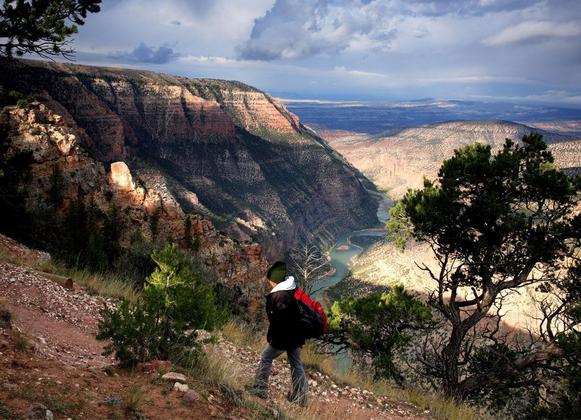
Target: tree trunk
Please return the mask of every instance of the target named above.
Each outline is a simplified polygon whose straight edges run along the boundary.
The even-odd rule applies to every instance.
[[[459,393],[459,383],[458,360],[464,334],[463,335],[461,325],[454,325],[450,336],[450,340],[442,352],[443,368],[443,383],[445,396],[455,399],[460,399],[463,397]]]

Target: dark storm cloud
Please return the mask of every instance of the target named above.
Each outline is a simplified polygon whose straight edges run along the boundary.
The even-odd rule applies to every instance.
[[[135,49],[130,52],[122,52],[110,54],[110,57],[131,62],[149,63],[156,64],[165,64],[170,62],[177,58],[179,54],[174,52],[172,48],[165,46],[161,46],[156,49],[148,46],[142,42]]]

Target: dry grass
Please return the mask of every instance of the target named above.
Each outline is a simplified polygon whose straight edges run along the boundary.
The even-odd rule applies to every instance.
[[[313,341],[308,341],[302,349],[301,357],[305,367],[317,370],[329,376],[338,384],[365,389],[377,395],[384,395],[401,402],[410,402],[422,409],[429,410],[432,416],[438,419],[464,420],[487,419],[485,415],[473,407],[447,399],[441,395],[422,390],[408,389],[402,389],[387,381],[379,381],[355,368],[344,371],[338,368],[335,358],[320,352]],[[265,342],[264,338],[251,330],[249,326],[243,323],[231,320],[222,330],[224,337],[230,341],[240,346],[249,347],[260,352]],[[321,415],[308,408],[303,409],[297,408],[290,413],[292,417],[304,419],[322,419]],[[224,364],[223,360],[218,360],[215,369],[223,369],[229,371]]]
[[[13,331],[12,336],[12,341],[15,351],[20,352],[27,352],[32,349],[33,349],[33,345],[29,339],[23,334],[17,331]]]
[[[222,333],[225,338],[231,342],[244,347],[248,347],[258,352],[262,350],[266,342],[263,334],[258,334],[253,331],[250,325],[244,322],[235,320],[230,320],[222,329]]]
[[[129,387],[123,399],[123,407],[127,414],[137,413],[142,402],[144,394],[143,388],[139,385],[133,385]]]
[[[86,269],[74,268],[69,268],[58,262],[52,260],[38,261],[26,257],[20,258],[0,250],[0,261],[31,268],[41,274],[46,273],[50,275],[54,275],[73,278],[74,283],[86,289],[88,293],[116,299],[126,299],[133,302],[138,298],[139,294],[130,280],[126,279],[122,276],[114,273],[104,273],[92,272]]]
[[[139,291],[137,291],[132,283],[128,280],[119,275],[112,273],[97,273],[91,272],[85,269],[64,269],[65,274],[72,278],[75,283],[80,285],[87,290],[88,293],[118,299],[126,299],[132,302],[136,301],[139,296]]]

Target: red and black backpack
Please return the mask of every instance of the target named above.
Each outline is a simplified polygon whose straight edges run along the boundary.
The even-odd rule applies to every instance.
[[[300,315],[301,329],[305,338],[318,338],[328,331],[328,321],[325,313],[320,303],[311,299],[304,291],[297,287],[294,296],[298,304]]]

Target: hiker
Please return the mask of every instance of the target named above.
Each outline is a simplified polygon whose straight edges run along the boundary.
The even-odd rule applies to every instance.
[[[266,297],[266,308],[269,324],[267,335],[267,344],[261,355],[260,363],[256,371],[254,384],[249,385],[245,388],[252,394],[266,400],[268,393],[268,383],[273,360],[286,351],[291,370],[292,384],[292,391],[287,395],[287,399],[306,407],[308,398],[308,383],[300,356],[300,349],[305,343],[305,333],[301,328],[301,314],[299,303],[295,297],[295,292],[300,291],[306,296],[297,286],[293,276],[287,276],[286,263],[278,261],[270,268],[267,275],[267,279],[272,289]]]

